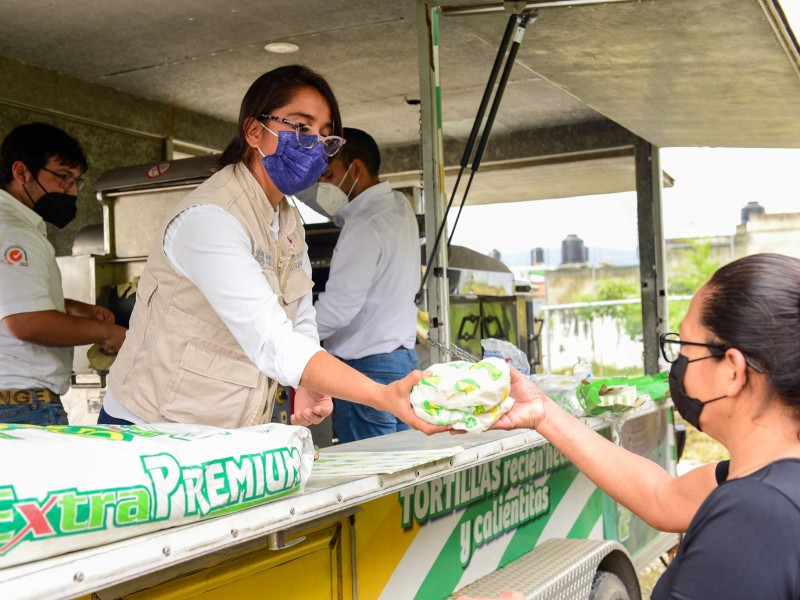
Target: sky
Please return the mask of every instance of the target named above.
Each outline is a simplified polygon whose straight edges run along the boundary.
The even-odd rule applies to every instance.
[[[664,231],[666,238],[732,235],[741,220],[741,209],[750,201],[758,201],[768,213],[800,212],[800,149],[742,149],[670,148],[661,150],[662,169],[675,179],[675,186],[663,190]],[[452,242],[485,253],[497,248],[504,254],[522,251],[535,247],[559,247],[568,234],[577,234],[587,246],[631,250],[637,247],[636,200],[634,192],[593,196],[465,207]]]

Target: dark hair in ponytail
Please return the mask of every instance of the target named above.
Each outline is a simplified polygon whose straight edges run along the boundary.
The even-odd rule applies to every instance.
[[[217,170],[246,159],[251,150],[245,140],[244,129],[246,120],[251,117],[258,118],[288,104],[300,89],[311,87],[316,89],[327,101],[330,107],[334,134],[342,136],[341,118],[338,103],[328,83],[321,75],[302,65],[289,65],[274,69],[260,76],[250,87],[243,98],[240,110],[237,134],[222,153],[215,166]]]
[[[800,260],[784,255],[764,253],[744,257],[721,267],[707,283],[709,293],[701,314],[701,322],[720,341],[738,349],[763,369],[770,387],[788,405],[795,409],[796,416],[800,420]]]

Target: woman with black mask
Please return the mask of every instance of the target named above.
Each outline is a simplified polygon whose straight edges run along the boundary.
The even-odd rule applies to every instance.
[[[651,598],[800,598],[800,372],[800,260],[776,254],[762,254],[745,257],[720,268],[695,294],[678,333],[661,335],[661,351],[671,365],[670,388],[674,404],[684,418],[729,449],[730,460],[700,467],[674,478],[653,462],[618,447],[561,409],[524,376],[513,373],[511,395],[517,400],[513,408],[496,423],[495,429],[533,428],[543,435],[598,486],[653,527],[664,531],[687,532],[673,561],[656,586]]]
[[[332,411],[331,394],[384,410],[429,433],[445,429],[424,423],[415,415],[409,401],[410,388],[423,377],[420,370],[391,385],[377,384],[320,349],[311,294],[311,272],[301,219],[285,198],[314,184],[344,142],[338,104],[325,78],[305,67],[292,64],[265,73],[251,85],[241,104],[237,134],[219,159],[217,172],[170,211],[152,247],[139,283],[128,338],[110,372],[108,389],[98,423],[145,423],[171,421],[233,428],[269,422],[278,383],[296,388],[292,424],[306,425],[319,422]]]

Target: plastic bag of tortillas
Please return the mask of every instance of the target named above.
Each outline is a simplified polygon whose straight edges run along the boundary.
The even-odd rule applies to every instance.
[[[509,396],[510,388],[510,372],[507,363],[502,359],[491,357],[475,363],[460,361],[430,365],[427,370],[433,373],[415,385],[411,393],[411,403],[416,413],[421,419],[436,425],[452,425],[454,429],[476,432],[485,431],[513,406],[514,400]]]
[[[301,492],[313,467],[314,449],[309,429],[273,423],[232,430],[206,426],[165,423],[135,426],[39,426],[0,424],[0,454],[5,457],[0,474],[0,568],[40,559],[225,514]]]

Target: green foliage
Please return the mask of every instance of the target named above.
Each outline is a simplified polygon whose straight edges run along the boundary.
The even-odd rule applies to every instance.
[[[692,295],[718,269],[719,263],[711,256],[711,240],[689,240],[690,249],[686,253],[686,259],[678,270],[668,276],[669,295]],[[596,318],[608,317],[618,322],[630,339],[636,341],[642,339],[642,317],[640,304],[626,304],[622,305],[595,306],[576,309],[577,317],[590,323]],[[596,284],[596,292],[577,296],[574,302],[592,302],[639,298],[640,294],[638,281],[619,279],[601,279]],[[689,306],[689,300],[675,300],[668,303],[670,329],[676,330]]]
[[[578,317],[590,322],[597,318],[608,317],[620,323],[628,336],[633,340],[641,339],[642,331],[642,323],[641,308],[639,304],[625,304],[621,305],[609,305],[580,308],[576,310]],[[579,302],[586,302],[609,301],[624,299],[630,299],[639,297],[639,288],[637,282],[629,280],[617,279],[604,279],[597,281],[595,293],[579,295],[574,301]]]
[[[690,250],[687,254],[687,259],[678,271],[668,275],[668,293],[673,296],[684,295],[693,295],[701,285],[707,281],[719,267],[719,262],[711,258],[711,240],[689,240]],[[670,330],[677,330],[688,308],[689,300],[674,300],[669,302],[668,311]]]
[[[693,295],[701,285],[707,281],[720,266],[718,262],[711,257],[711,242],[708,238],[704,240],[689,240],[690,250],[687,254],[687,259],[681,266],[680,270],[674,273],[669,273],[668,281],[669,293],[673,295]]]

